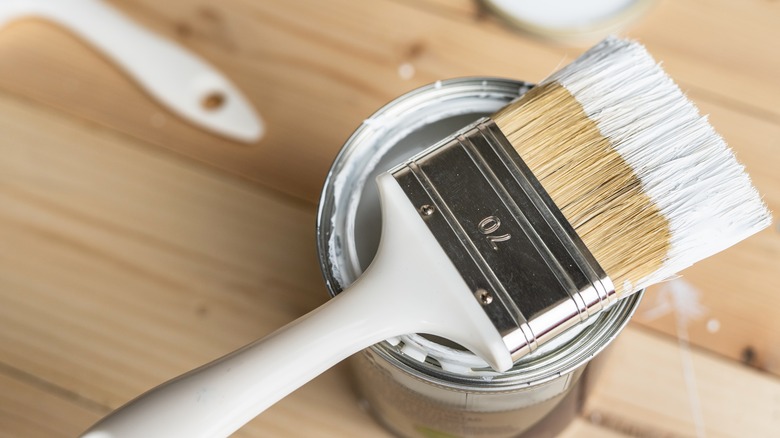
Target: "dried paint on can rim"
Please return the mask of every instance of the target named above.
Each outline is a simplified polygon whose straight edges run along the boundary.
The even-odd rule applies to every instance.
[[[357,355],[354,364],[359,388],[379,421],[401,436],[419,437],[440,436],[511,437],[523,433],[552,411],[566,404],[589,362],[605,348],[625,326],[638,305],[642,294],[634,294],[589,323],[570,331],[532,354],[521,359],[506,373],[495,373],[478,357],[445,341],[417,335],[407,335],[378,344]],[[377,175],[480,117],[491,114],[529,90],[533,85],[524,82],[494,78],[464,78],[437,82],[414,90],[389,103],[365,120],[345,144],[331,167],[320,200],[317,222],[317,242],[321,266],[330,294],[336,294],[352,283],[369,264],[378,245],[381,219],[378,196],[374,181]]]

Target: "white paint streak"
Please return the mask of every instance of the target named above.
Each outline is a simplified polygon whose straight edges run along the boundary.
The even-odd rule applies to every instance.
[[[680,278],[677,278],[664,283],[657,292],[655,305],[641,314],[642,318],[648,321],[654,320],[673,312],[676,314],[678,319],[682,321],[687,325],[690,321],[702,318],[708,311],[707,307],[700,303],[701,292],[691,284]]]
[[[406,62],[401,64],[398,68],[398,74],[401,79],[408,80],[414,77],[416,71],[414,67],[411,63]]]
[[[675,321],[678,343],[680,351],[683,376],[685,382],[697,437],[706,437],[706,429],[697,386],[695,368],[689,342],[688,327],[690,322],[702,318],[709,310],[700,302],[701,292],[691,284],[679,278],[665,283],[658,292],[656,305],[643,313],[643,317],[648,320],[656,319],[673,312],[675,316]],[[709,323],[718,320],[710,319]]]
[[[427,352],[419,347],[420,346],[410,343],[406,343],[402,346],[401,350],[403,354],[408,356],[420,362],[424,362],[427,356]]]
[[[706,326],[706,328],[708,332],[712,333],[716,333],[720,330],[721,326],[721,324],[719,320],[715,318],[711,318],[707,321]]]
[[[678,343],[680,350],[683,374],[686,385],[697,437],[702,438],[707,437],[703,414],[697,386],[695,370],[689,342],[687,323],[678,315],[676,327],[677,327]]]
[[[381,122],[383,121],[372,118],[366,118],[368,119],[364,119],[363,124],[364,125],[374,128],[376,128],[384,126],[384,122]]]

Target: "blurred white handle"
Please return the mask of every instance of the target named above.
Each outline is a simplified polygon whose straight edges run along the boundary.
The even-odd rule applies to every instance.
[[[206,62],[178,45],[153,33],[134,23],[113,8],[98,0],[2,0],[0,4],[0,25],[16,19],[33,16],[51,21],[69,30],[93,46],[120,67],[153,97],[182,117],[211,131],[243,142],[255,142],[263,135],[263,126],[259,117],[238,89]]]
[[[500,371],[512,366],[511,357],[500,336],[457,272],[391,176],[380,178],[383,212],[382,242],[374,262],[355,284],[324,305],[267,337],[231,354],[164,384],[137,398],[100,421],[85,434],[85,438],[131,437],[180,437],[199,438],[227,436],[277,401],[348,356],[381,340],[409,333],[430,333],[445,337],[466,346]]]

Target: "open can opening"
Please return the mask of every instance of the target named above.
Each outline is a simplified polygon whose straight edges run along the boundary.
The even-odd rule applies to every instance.
[[[637,293],[623,300],[597,317],[575,327],[531,354],[517,360],[508,372],[498,373],[492,370],[477,356],[445,340],[413,334],[403,336],[377,344],[354,356],[352,362],[359,392],[379,422],[398,435],[406,437],[458,437],[497,438],[527,436],[553,436],[565,427],[577,412],[595,375],[600,354],[622,330],[639,304],[642,293]],[[497,78],[464,78],[436,82],[412,91],[391,102],[366,119],[345,144],[331,167],[321,196],[317,220],[317,240],[320,263],[330,294],[335,295],[355,281],[370,263],[378,247],[381,227],[381,214],[377,188],[374,180],[376,176],[481,117],[490,115],[533,87],[529,83]]]

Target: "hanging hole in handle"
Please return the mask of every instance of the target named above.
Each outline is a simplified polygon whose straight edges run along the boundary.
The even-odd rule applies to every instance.
[[[205,110],[213,111],[223,107],[226,101],[226,96],[221,92],[217,91],[213,91],[205,95],[201,101],[201,105]]]

